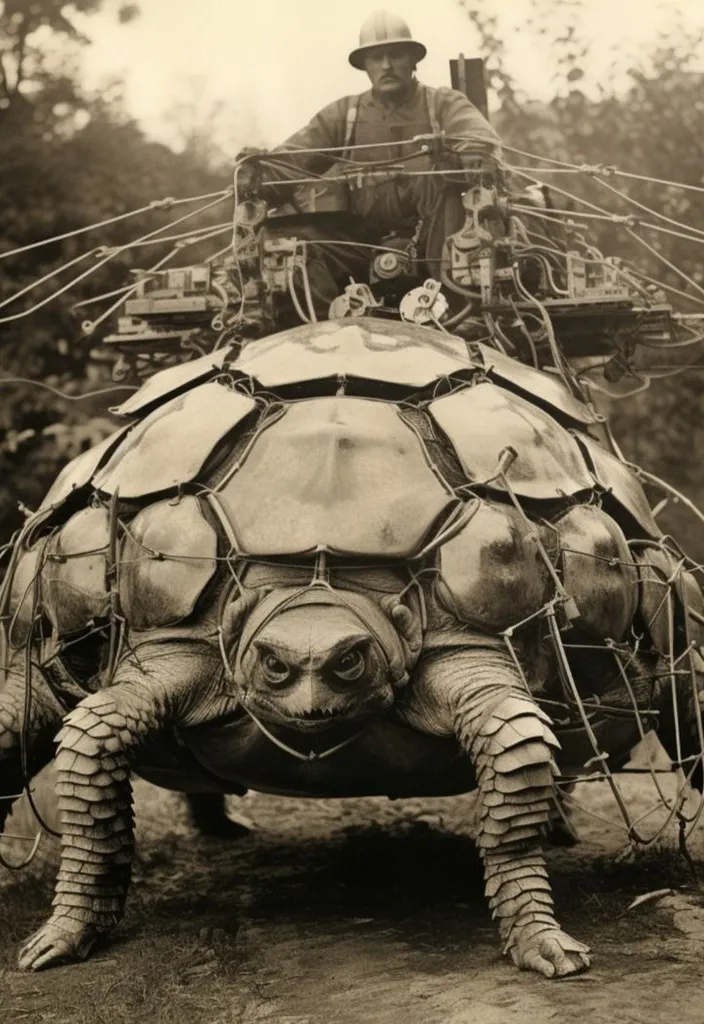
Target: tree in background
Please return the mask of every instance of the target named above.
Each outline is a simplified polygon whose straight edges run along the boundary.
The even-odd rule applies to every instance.
[[[14,123],[16,130],[24,132],[29,126],[53,128],[57,119],[76,115],[83,105],[72,60],[78,47],[88,44],[89,40],[81,34],[74,20],[77,15],[89,15],[108,7],[114,7],[118,22],[126,24],[139,14],[137,4],[110,0],[25,0],[4,0],[0,5],[0,125],[4,128]]]
[[[228,97],[227,101],[213,99],[208,87],[207,79],[200,75],[189,75],[182,79],[177,90],[177,96],[164,112],[163,121],[169,128],[178,152],[189,155],[197,164],[211,167],[215,170],[221,169],[224,175],[229,173],[238,152],[245,146],[266,146],[267,142],[258,119],[248,99],[244,97]]]
[[[81,87],[77,56],[88,41],[77,28],[82,17],[111,9],[120,22],[139,16],[137,6],[117,0],[0,0],[0,302],[96,245],[118,245],[165,222],[166,213],[153,209],[134,221],[117,222],[92,235],[73,237],[5,259],[2,255],[30,241],[59,235],[146,205],[158,197],[200,194],[221,189],[228,179],[211,135],[222,134],[222,110],[207,105],[197,82],[181,93],[169,116],[180,131],[180,153],[147,140],[124,108],[119,82],[91,97]],[[531,17],[519,26],[553,57],[556,74],[552,99],[540,102],[523,93],[507,68],[506,40],[500,37],[490,0],[461,3],[479,34],[491,85],[500,105],[493,120],[510,147],[581,164],[612,164],[647,176],[701,185],[704,166],[702,77],[691,70],[691,59],[703,40],[675,20],[654,51],[632,67],[625,87],[609,76],[594,89],[587,88],[592,46],[580,35],[579,16],[588,0],[533,0]],[[4,386],[0,406],[0,531],[5,535],[21,521],[17,500],[35,507],[61,464],[114,427],[104,397],[72,403],[33,387]],[[125,284],[130,268],[148,265],[164,251],[128,252],[68,296],[57,297],[25,319],[8,319],[48,297],[57,285],[42,285],[17,303],[0,307],[0,377],[30,377],[76,396],[110,383],[108,371],[89,359],[96,341],[80,337],[81,310],[72,309],[76,301]],[[608,407],[625,454],[671,480],[704,505],[704,481],[693,455],[702,439],[703,376],[695,372],[654,383],[650,390]],[[646,273],[692,296],[690,307],[682,298],[680,308],[704,309],[696,284],[704,282],[700,247],[681,237],[593,222],[590,230],[604,252],[635,260]],[[639,212],[609,192],[610,185],[682,223],[704,226],[704,195],[645,181],[562,175],[551,179],[582,197],[620,213]],[[691,276],[694,287],[662,264],[635,236],[641,237]],[[87,265],[81,263],[58,279],[60,285]],[[683,538],[694,551],[704,547],[691,534]],[[247,124],[248,141],[256,141],[253,125]],[[704,363],[695,347],[690,362]]]
[[[119,215],[163,197],[197,195],[222,189],[225,179],[192,150],[178,155],[165,146],[149,142],[124,109],[119,82],[92,97],[81,88],[77,56],[88,41],[77,29],[74,17],[112,9],[121,22],[137,16],[137,6],[108,0],[37,0],[5,0],[0,12],[0,302],[95,246],[119,246],[173,218],[162,210],[147,211],[134,220],[119,221],[93,234],[75,236],[3,259],[1,255],[31,242],[62,234]],[[126,284],[130,269],[151,264],[168,250],[156,245],[148,250],[128,251],[71,291],[41,306],[43,300],[96,261],[92,256],[21,298],[0,308],[0,377],[22,377],[40,381],[74,397],[111,384],[109,370],[89,358],[96,339],[81,338],[80,321],[93,310],[72,309],[76,301]],[[0,385],[0,477],[0,533],[5,537],[22,522],[18,501],[35,508],[62,464],[118,425],[104,410],[121,399],[119,394],[72,402],[34,386]],[[16,316],[35,305],[39,306],[25,319]]]
[[[537,59],[552,59],[554,70],[552,99],[539,101],[525,93],[508,68],[509,39],[501,35],[495,5],[489,0],[459,0],[478,34],[490,89],[499,104],[491,119],[507,147],[583,166],[608,165],[644,176],[640,179],[584,174],[536,174],[544,180],[613,213],[639,216],[651,223],[656,220],[612,189],[685,225],[704,230],[704,193],[674,188],[647,179],[671,180],[702,188],[704,179],[704,76],[692,68],[702,49],[703,33],[688,29],[674,4],[671,23],[651,50],[624,74],[615,63],[604,80],[588,85],[593,43],[584,37],[579,26],[589,0],[531,0],[531,15],[514,31],[533,34]],[[704,345],[697,344],[684,351],[689,370],[669,377],[673,354],[663,351],[649,354],[651,364],[662,358],[662,378],[653,380],[650,388],[623,400],[600,399],[625,455],[675,485],[700,505],[704,505],[704,472],[697,454],[704,445]],[[684,297],[670,293],[670,300],[679,311],[704,313],[704,250],[672,225],[663,224],[672,234],[635,225],[630,229],[611,223],[589,221],[589,235],[604,253],[629,260],[650,277],[685,292]],[[697,558],[704,559],[704,532],[682,508],[669,509],[663,522]],[[578,211],[585,208],[555,192],[556,204]],[[648,246],[692,278],[690,284],[666,265]],[[527,158],[508,149],[509,163],[527,166]]]

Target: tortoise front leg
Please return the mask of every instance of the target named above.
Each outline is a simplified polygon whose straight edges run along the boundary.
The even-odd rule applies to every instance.
[[[83,700],[67,717],[58,738],[57,783],[62,831],[60,866],[51,917],[25,944],[18,959],[20,968],[36,970],[64,959],[85,958],[99,938],[110,932],[122,917],[131,875],[134,842],[129,757],[157,731],[171,725],[191,725],[199,718],[199,701],[204,704],[218,674],[218,656],[206,644],[153,643],[139,648],[139,661],[130,657],[119,667],[114,685]]]
[[[58,737],[59,747],[56,759],[58,804],[61,821],[61,860],[51,917],[25,944],[19,956],[19,967],[35,970],[64,958],[85,958],[100,935],[109,932],[122,916],[130,878],[133,849],[133,823],[132,798],[127,751],[139,745],[163,720],[149,692],[138,693],[133,686],[117,686],[110,690],[90,695],[69,714]]]
[[[499,650],[471,648],[430,656],[420,667],[410,720],[433,731],[452,730],[472,760],[478,782],[480,811],[477,845],[484,864],[485,889],[493,917],[497,919],[504,950],[520,968],[534,970],[548,977],[569,975],[589,966],[588,947],[564,933],[554,917],[552,895],[541,843],[555,797],[553,751],[558,745],[549,727],[549,718],[540,710],[527,691],[510,657]]]
[[[472,758],[479,786],[480,816],[477,844],[484,863],[485,889],[493,917],[497,919],[504,950],[520,968],[534,970],[548,977],[569,975],[589,966],[588,948],[562,931],[554,917],[552,894],[540,838],[547,828],[554,799],[554,773],[553,750],[557,744],[542,712],[527,694],[515,690],[509,694],[495,684],[491,691],[463,694],[456,711],[456,733]]]

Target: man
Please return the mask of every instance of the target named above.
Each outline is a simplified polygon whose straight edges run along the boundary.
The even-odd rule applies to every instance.
[[[498,155],[499,138],[484,117],[464,94],[446,87],[435,88],[421,84],[415,77],[416,66],[426,55],[426,47],[413,39],[408,25],[399,17],[384,10],[371,15],[362,25],[358,47],[350,53],[349,60],[353,67],[365,71],[372,88],[358,96],[345,97],[325,107],[308,124],[279,147],[278,152],[345,147],[344,153],[302,154],[287,158],[303,171],[324,174],[350,167],[339,156],[364,164],[391,161],[413,171],[430,171],[437,162],[432,153],[418,154],[420,146],[412,141],[415,136],[444,132],[447,146],[456,156],[455,166],[462,166],[462,155],[474,157],[483,152]],[[395,231],[401,226],[429,216],[442,187],[441,179],[427,176],[413,179],[370,182],[352,191],[353,211],[375,227],[376,232]],[[348,150],[353,145],[367,148]]]
[[[384,10],[372,14],[362,25],[358,46],[348,55],[352,66],[367,73],[372,88],[360,95],[344,97],[325,107],[305,126],[274,151],[275,157],[288,165],[288,171],[278,170],[278,179],[322,175],[325,180],[349,174],[348,206],[355,219],[354,240],[374,243],[391,234],[418,237],[421,254],[433,265],[439,259],[445,237],[462,226],[464,219],[457,182],[453,188],[444,177],[422,174],[417,177],[379,176],[357,181],[352,173],[357,165],[370,170],[369,164],[426,172],[438,169],[461,169],[463,164],[483,154],[499,156],[500,140],[485,118],[464,94],[446,87],[433,88],[416,81],[415,68],[427,53],[425,45],[413,39],[406,21]],[[298,188],[294,197],[299,211],[309,209],[310,189]],[[446,136],[440,153],[431,142],[414,142],[414,137],[433,134]],[[311,191],[318,203],[325,192],[333,194],[338,185],[323,181]],[[276,201],[290,198],[292,189],[277,187]],[[346,255],[349,271],[359,254],[348,250]],[[317,236],[314,227],[298,233],[312,240]],[[321,293],[322,277],[316,272],[316,292]],[[322,288],[332,298],[337,286]],[[337,152],[305,152],[323,149]]]

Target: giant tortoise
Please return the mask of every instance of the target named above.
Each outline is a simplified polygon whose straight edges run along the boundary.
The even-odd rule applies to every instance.
[[[558,977],[588,967],[588,948],[563,932],[556,919],[540,840],[556,806],[556,781],[623,765],[642,731],[657,723],[661,741],[701,789],[699,683],[702,595],[678,547],[660,531],[634,469],[623,461],[597,412],[563,376],[530,368],[479,342],[379,317],[306,325],[162,371],[115,410],[127,424],[65,468],[15,544],[1,599],[9,675],[0,697],[1,793],[11,794],[56,751],[63,851],[52,915],[21,950],[20,966],[33,969],[87,953],[119,921],[127,895],[133,849],[130,773],[175,790],[241,794],[250,789],[292,796],[434,796],[479,791],[478,837],[488,901],[505,951],[519,967]]]

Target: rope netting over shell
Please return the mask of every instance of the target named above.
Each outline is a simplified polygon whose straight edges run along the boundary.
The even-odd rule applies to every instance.
[[[653,552],[666,552],[674,567],[669,579],[656,576],[663,563],[657,558],[641,560],[641,569],[651,568],[660,596],[643,625],[652,629],[656,617],[667,625],[667,652],[658,652],[656,669],[641,679],[634,671],[645,636],[632,634],[625,643],[608,640],[583,646],[570,643],[569,617],[576,613],[537,531],[532,534],[555,580],[554,594],[532,616],[505,629],[500,635],[527,693],[550,715],[560,738],[560,728],[579,730],[589,749],[579,772],[557,776],[558,808],[562,814],[576,808],[622,834],[624,842],[634,846],[652,846],[676,826],[682,850],[704,811],[704,798],[689,785],[704,759],[704,732],[701,704],[704,664],[699,643],[693,638],[679,652],[674,625],[682,599],[682,578],[685,573],[701,574],[702,568],[681,557],[667,540],[651,546]],[[148,547],[136,539],[128,523],[116,517],[114,528],[119,543],[128,537],[143,553],[135,559],[116,558],[111,574],[113,582],[108,598],[112,610],[109,622],[94,626],[109,646],[108,680],[122,655],[132,650],[119,602],[121,572],[137,563],[207,561],[196,556],[182,556]],[[647,733],[658,728],[658,718],[670,710],[675,723],[676,756],[668,767],[648,747],[638,766],[612,768],[599,736],[600,725],[611,722],[635,724],[636,738],[644,741]],[[48,554],[40,558],[25,591],[31,596],[34,631],[27,635],[23,652],[27,683],[26,719],[31,711],[33,666],[45,674],[73,642],[65,641],[48,656],[41,656],[43,612],[40,601],[40,575],[55,556]],[[561,697],[542,697],[529,680],[519,641],[522,632],[533,623],[556,660]],[[571,666],[570,655],[578,645],[610,656],[613,678],[605,698],[584,691]],[[10,861],[0,852],[0,862],[9,869],[29,865],[40,847],[42,832],[55,837],[58,833],[34,800],[30,784],[24,793],[40,826],[36,832],[9,832],[2,838],[16,851],[26,844],[26,856]],[[633,773],[646,776],[652,785],[652,803],[635,815],[623,787],[623,778]],[[602,816],[584,799],[584,784],[607,784],[619,815]],[[243,570],[252,565],[267,566],[267,562],[233,552],[215,559],[228,569],[237,590],[247,591],[241,579]],[[314,569],[308,561],[297,568],[310,574],[310,583],[302,585],[297,594],[311,587],[332,586],[320,555]],[[437,568],[419,567],[410,571],[408,589],[437,574]],[[105,548],[59,556],[65,561],[110,554]],[[232,672],[220,630],[210,638],[220,645],[225,672]],[[690,608],[692,633],[701,633],[702,615]],[[4,636],[12,635],[13,621],[3,615]],[[684,755],[683,750],[692,748],[693,730],[697,754]],[[519,501],[511,494],[516,508],[523,512]],[[277,740],[255,719],[268,737]]]
[[[585,691],[574,671],[576,644],[570,644],[570,624],[578,612],[563,585],[554,554],[544,543],[534,514],[513,491],[501,464],[496,469],[508,502],[524,521],[553,582],[553,594],[529,617],[502,631],[501,636],[525,688],[559,728],[577,730],[589,746],[580,771],[558,778],[559,808],[583,807],[581,784],[606,783],[620,815],[603,821],[632,844],[653,845],[675,824],[683,846],[701,818],[704,799],[689,786],[704,761],[704,729],[700,699],[704,675],[701,647],[704,614],[688,602],[688,580],[694,578],[701,587],[703,567],[686,558],[669,536],[649,543],[637,564],[660,595],[643,615],[643,634],[633,631],[627,640],[609,639],[584,646],[608,657],[612,675],[607,698]],[[565,359],[547,307],[525,284],[520,260],[529,256],[538,261],[555,298],[565,292],[556,281],[565,254],[545,228],[566,227],[585,262],[608,268],[639,296],[643,311],[662,304],[662,294],[686,301],[689,308],[704,307],[704,286],[692,275],[674,265],[657,248],[658,235],[704,245],[704,231],[647,207],[613,184],[621,179],[704,193],[704,188],[625,172],[610,166],[569,164],[505,147],[506,151],[529,164],[504,164],[502,171],[531,185],[546,186],[572,208],[543,208],[513,198],[509,211],[517,234],[512,282],[525,305],[512,310],[539,369],[538,346],[549,347],[552,369],[589,404],[592,389],[625,398],[661,377],[703,368],[704,363],[648,365],[628,391],[614,392],[594,376],[606,360],[577,368]],[[190,341],[184,356],[203,355],[236,341],[244,318],[245,294],[238,254],[253,238],[240,216],[240,178],[246,159],[235,166],[233,185],[215,193],[177,199],[170,197],[92,225],[0,253],[0,262],[142,215],[153,209],[189,211],[121,246],[93,246],[0,301],[0,325],[31,319],[32,314],[85,283],[128,251],[161,252],[132,283],[76,302],[75,309],[99,308],[81,327],[92,336],[141,285],[169,264],[181,265],[194,246],[213,245],[203,262],[212,267],[226,265],[241,285],[239,306],[233,309],[228,294],[213,290],[221,305],[209,323],[215,339]],[[29,516],[25,527],[1,553],[9,561],[0,598],[3,667],[8,668],[17,616],[29,600],[31,625],[22,652],[26,682],[25,724],[31,716],[32,670],[51,671],[72,641],[64,640],[47,655],[41,574],[56,556],[44,545],[14,613],[8,612],[15,556],[48,516]],[[107,547],[60,555],[63,560],[105,557],[109,614],[93,628],[108,647],[108,681],[130,640],[119,601],[121,572],[128,566],[120,551],[126,538],[143,550],[137,561],[199,561],[199,557],[154,550],[136,540],[116,501],[109,502],[110,540]],[[658,725],[666,707],[673,723],[675,755],[667,770],[648,753],[642,767],[613,768],[599,736],[604,722],[629,722],[639,740]],[[324,180],[345,185],[427,176],[456,179],[458,171],[413,171],[413,159],[428,155],[428,141],[414,140],[401,168],[396,161],[361,163],[337,150],[334,155],[345,170]],[[611,224],[662,266],[667,281],[641,271],[633,263],[605,257],[585,236],[594,224]],[[527,628],[538,628],[543,645],[551,652],[558,695],[535,692],[517,641]],[[703,311],[672,314],[670,342],[648,342],[650,348],[668,351],[693,348],[703,341]],[[302,175],[284,152],[260,158],[271,186],[313,184],[323,176]],[[33,802],[29,778],[24,789],[39,823],[39,831],[0,836],[0,842],[25,843],[27,852],[16,864],[0,856],[5,867],[22,867],[36,855],[43,831],[57,835]],[[654,793],[653,804],[633,815],[620,776],[629,772],[647,775]],[[289,294],[303,323],[317,320],[304,260],[299,264],[299,282],[288,278]],[[628,469],[662,494],[655,515],[671,500],[682,504],[704,522],[704,514],[674,487],[634,465]],[[604,203],[616,200],[630,208],[628,213],[614,212],[555,182],[586,177],[604,191]],[[499,315],[484,313],[475,318],[486,342],[504,354],[514,354]],[[256,561],[235,550],[216,557],[242,589],[241,568]],[[194,221],[232,203],[236,214],[218,223],[193,226]],[[437,571],[420,560],[410,569],[412,585],[423,583]],[[433,320],[436,329],[449,332],[473,315],[464,308],[462,316]],[[333,252],[358,243],[328,238],[315,242]],[[5,376],[0,384],[31,383],[55,392],[46,382]],[[331,585],[318,564],[311,574],[310,586]],[[73,401],[113,391],[110,387],[80,395],[62,395]],[[393,246],[366,245],[370,252],[397,252]],[[438,535],[435,548],[452,537],[452,527]],[[646,647],[650,667],[645,673],[640,664]],[[23,735],[22,758],[26,775],[27,745]],[[663,775],[676,780],[675,787],[663,785]],[[664,575],[662,554],[673,571]],[[584,558],[599,559],[594,553],[578,552]],[[200,493],[205,499],[215,493],[205,488]],[[652,634],[662,637],[655,648]],[[347,146],[346,154],[363,147]]]

